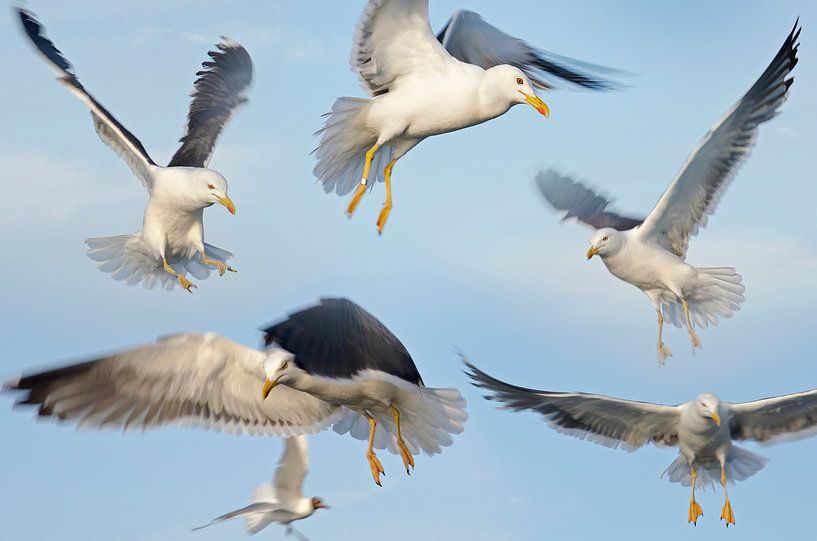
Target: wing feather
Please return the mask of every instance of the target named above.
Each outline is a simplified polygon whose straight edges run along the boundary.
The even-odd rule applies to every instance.
[[[689,157],[638,231],[641,238],[651,238],[680,257],[685,257],[690,236],[706,225],[708,216],[713,213],[723,193],[734,178],[739,168],[749,155],[756,141],[759,125],[776,116],[781,105],[785,102],[793,78],[787,78],[797,63],[798,41],[800,30],[798,21],[773,60],[751,89],[738,101],[706,135]]]
[[[246,347],[214,334],[185,334],[163,339],[156,342],[93,360],[26,376],[6,385],[7,389],[22,393],[17,404],[37,406],[40,416],[76,421],[82,426],[98,427],[149,428],[174,424],[201,426],[230,432],[286,436],[315,432],[339,419],[342,414],[338,407],[323,402],[307,394],[283,386],[266,400],[262,399],[264,353]]]
[[[282,503],[296,502],[302,498],[302,486],[308,470],[308,451],[306,435],[285,439],[284,451],[277,467],[273,484],[277,496]]]
[[[623,400],[604,396],[584,393],[561,393],[518,387],[493,378],[466,361],[467,375],[473,380],[472,384],[489,392],[486,399],[504,403],[503,408],[516,411],[529,410],[539,413],[550,426],[559,432],[613,448],[621,446],[628,450],[633,450],[649,442],[664,446],[676,446],[678,441],[677,429],[680,418],[679,407]]]
[[[731,435],[733,439],[772,443],[811,436],[817,433],[817,389],[808,391],[736,404],[729,404]]]

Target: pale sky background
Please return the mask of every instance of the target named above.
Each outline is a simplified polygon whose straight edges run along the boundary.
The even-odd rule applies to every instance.
[[[543,95],[553,112],[549,120],[523,106],[488,124],[424,142],[399,163],[394,172],[395,208],[381,238],[373,226],[385,194],[381,185],[363,201],[353,221],[343,214],[348,200],[324,194],[311,175],[314,132],[338,95],[364,96],[347,64],[354,25],[364,5],[363,0],[243,2],[193,0],[117,2],[39,0],[30,4],[90,91],[139,137],[157,162],[167,162],[181,133],[195,70],[221,34],[242,42],[254,58],[256,76],[249,105],[229,124],[210,164],[226,176],[238,215],[214,207],[205,212],[209,242],[234,252],[238,274],[202,281],[193,295],[125,286],[97,270],[84,253],[83,239],[139,230],[145,193],[127,167],[96,138],[86,108],[62,88],[24,40],[8,10],[0,19],[0,47],[5,59],[2,82],[0,249],[0,378],[138,344],[173,332],[213,330],[252,346],[261,341],[257,328],[325,295],[346,295],[377,315],[407,346],[429,386],[458,386],[470,402],[466,432],[439,456],[419,458],[411,479],[402,472],[399,457],[380,453],[387,473],[383,489],[373,485],[365,460],[365,443],[327,431],[311,439],[311,467],[305,493],[323,497],[332,508],[296,525],[313,540],[518,539],[538,538],[753,539],[802,537],[813,528],[816,439],[765,448],[746,446],[773,459],[761,473],[730,490],[738,525],[727,531],[719,521],[722,491],[700,493],[704,514],[696,529],[686,523],[689,490],[658,478],[676,451],[647,447],[630,455],[557,434],[532,414],[499,412],[466,383],[456,351],[461,348],[483,370],[517,384],[555,390],[578,390],[674,405],[709,390],[732,402],[817,387],[815,321],[817,255],[815,127],[817,123],[817,4],[811,1],[561,2],[431,1],[433,27],[438,30],[459,6],[477,10],[498,27],[551,51],[628,71],[627,88],[610,94],[563,90]],[[32,411],[11,411],[12,397],[2,395],[0,407],[0,537],[17,540],[201,541],[245,538],[240,521],[193,533],[189,529],[244,504],[257,484],[270,476],[280,453],[280,441],[173,428],[125,435],[32,422]],[[617,197],[620,210],[646,213],[699,139],[760,75],[800,15],[804,27],[795,84],[780,117],[761,127],[758,145],[705,230],[690,243],[689,262],[703,266],[733,265],[743,275],[748,297],[737,317],[700,333],[704,349],[692,356],[684,330],[669,328],[664,338],[676,356],[661,370],[655,361],[655,316],[644,294],[610,276],[599,260],[585,261],[589,229],[560,224],[539,198],[532,180],[538,168],[556,166]],[[284,531],[272,526],[258,538],[281,539]]]

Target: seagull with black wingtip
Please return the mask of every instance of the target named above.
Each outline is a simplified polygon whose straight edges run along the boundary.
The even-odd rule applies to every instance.
[[[196,286],[187,277],[187,273],[198,279],[205,279],[214,267],[220,275],[236,271],[226,263],[233,254],[204,242],[203,209],[214,204],[222,204],[233,215],[236,208],[227,193],[227,181],[220,173],[207,167],[217,139],[236,108],[247,101],[245,93],[252,79],[252,62],[246,50],[235,41],[224,38],[198,73],[189,113],[186,133],[167,167],[160,166],[150,157],[141,142],[89,93],[78,79],[71,64],[45,35],[43,26],[30,11],[18,7],[16,10],[25,33],[50,66],[58,72],[60,82],[90,109],[95,129],[101,140],[118,154],[141,181],[150,195],[145,210],[142,231],[131,234],[87,240],[89,258],[99,262],[99,269],[129,284],[141,283],[149,289],[159,284],[169,290],[177,283],[188,292]]]

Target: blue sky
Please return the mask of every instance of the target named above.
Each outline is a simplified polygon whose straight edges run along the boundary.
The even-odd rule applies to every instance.
[[[467,384],[455,352],[460,348],[482,369],[511,382],[554,390],[579,390],[665,403],[680,403],[709,390],[732,402],[816,387],[813,305],[817,301],[816,184],[817,57],[812,38],[817,5],[804,1],[552,2],[431,1],[435,29],[458,7],[473,9],[501,28],[548,50],[625,70],[627,89],[611,93],[560,91],[544,95],[553,115],[547,120],[523,106],[486,125],[426,141],[401,160],[394,173],[395,207],[382,238],[373,226],[384,195],[381,187],[364,199],[353,221],[343,215],[347,200],[324,194],[311,177],[313,134],[337,95],[363,96],[347,63],[353,28],[364,2],[236,2],[198,0],[115,3],[41,1],[30,3],[90,91],[140,138],[156,161],[166,162],[177,146],[196,69],[220,34],[242,41],[254,58],[256,75],[250,102],[227,128],[210,165],[226,175],[238,215],[214,207],[206,212],[207,240],[234,253],[238,274],[203,281],[193,295],[143,290],[112,281],[84,255],[84,238],[133,232],[140,227],[145,191],[121,161],[97,140],[85,107],[63,89],[24,41],[9,14],[0,18],[0,45],[6,59],[0,153],[3,193],[0,203],[2,318],[0,329],[0,376],[142,343],[172,332],[213,330],[249,345],[259,344],[258,327],[324,295],[347,295],[374,313],[402,338],[429,386],[459,386],[470,402],[466,432],[439,457],[420,457],[411,479],[401,473],[399,457],[381,454],[387,474],[382,490],[372,484],[364,458],[365,444],[327,431],[311,439],[311,466],[305,492],[321,496],[333,507],[298,525],[311,539],[530,539],[536,537],[674,539],[693,534],[686,522],[688,490],[658,478],[676,452],[648,447],[630,455],[556,434],[532,414],[498,412]],[[181,429],[122,435],[33,422],[29,411],[11,411],[11,397],[1,397],[7,408],[0,416],[0,514],[4,537],[17,540],[211,540],[245,536],[239,522],[193,533],[189,529],[244,503],[256,485],[271,475],[281,442]],[[664,339],[676,355],[663,370],[655,365],[655,315],[643,294],[610,276],[599,261],[584,261],[589,230],[561,224],[539,199],[532,180],[538,168],[553,166],[586,179],[630,212],[647,212],[701,136],[749,88],[776,52],[799,14],[804,27],[795,83],[781,116],[761,128],[757,147],[705,230],[690,243],[689,262],[702,266],[732,265],[743,275],[748,297],[737,317],[700,333],[704,349],[692,356],[684,331],[669,328]],[[730,490],[737,523],[729,538],[800,537],[813,523],[812,462],[817,446],[814,439],[768,448],[747,445],[772,459],[762,473]],[[703,539],[723,537],[720,490],[699,495],[705,513],[693,535]]]

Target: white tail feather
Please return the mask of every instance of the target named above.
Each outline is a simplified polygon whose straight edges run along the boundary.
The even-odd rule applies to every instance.
[[[145,288],[151,289],[157,286],[170,290],[177,284],[176,278],[164,271],[161,258],[145,243],[140,233],[133,234],[86,239],[88,257],[98,262],[98,269],[111,275],[116,280],[124,281],[131,286],[141,282]],[[209,276],[214,267],[204,266],[197,253],[191,257],[171,257],[168,262],[174,270],[184,276],[189,274],[200,281]],[[231,253],[205,243],[205,254],[212,259],[225,261],[232,257]]]
[[[687,293],[687,300],[689,304],[690,316],[694,325],[700,328],[706,328],[710,323],[716,325],[720,318],[728,318],[740,309],[740,305],[744,300],[745,287],[741,284],[741,277],[733,268],[725,267],[715,268],[697,268],[698,274],[698,284],[694,291]],[[663,303],[663,318],[677,327],[683,327],[686,323],[684,312],[681,303]]]
[[[725,465],[726,477],[729,482],[742,481],[750,477],[762,469],[769,460],[765,457],[736,446],[732,446]],[[680,484],[687,487],[691,486],[691,470],[687,461],[683,455],[679,455],[662,474],[662,478],[666,475],[670,482]],[[720,484],[721,466],[716,460],[705,464],[696,464],[696,488],[706,488],[715,484]]]
[[[366,117],[372,100],[346,97],[336,99],[331,112],[324,115],[327,119],[323,128],[315,134],[321,136],[318,147],[313,151],[317,160],[313,173],[327,193],[334,191],[339,195],[345,195],[354,189],[360,182],[362,177],[366,151],[374,145],[379,134],[366,126]],[[392,147],[387,146],[381,148],[376,154],[372,164],[369,181],[369,189],[378,181],[383,181],[382,171],[393,156],[394,151]]]

